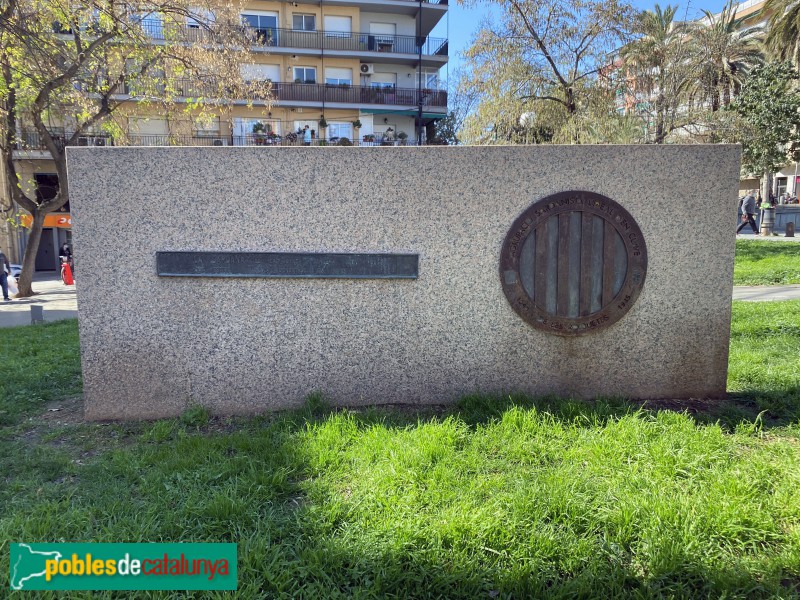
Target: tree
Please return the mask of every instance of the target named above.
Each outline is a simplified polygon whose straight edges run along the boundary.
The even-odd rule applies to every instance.
[[[253,37],[241,24],[238,5],[216,0],[155,0],[144,2],[107,2],[99,0],[0,0],[0,152],[9,178],[13,201],[32,214],[32,226],[29,235],[19,284],[21,296],[32,296],[31,279],[46,214],[62,208],[69,198],[65,148],[87,134],[121,129],[112,117],[117,113],[157,105],[161,114],[180,112],[200,120],[228,104],[231,98],[256,98],[268,100],[269,83],[242,81],[240,65],[249,61]],[[21,181],[13,162],[13,151],[26,143],[16,135],[21,122],[31,122],[40,142],[52,156],[59,181],[58,193],[51,199],[36,198],[35,189],[25,193],[32,183]]]
[[[740,117],[740,134],[729,141],[742,142],[742,169],[751,174],[763,175],[764,197],[769,195],[771,174],[790,159],[797,161],[800,157],[800,97],[792,88],[793,82],[797,80],[798,75],[789,62],[779,63],[768,63],[753,70],[736,99],[729,106],[729,110]]]
[[[489,23],[481,29],[466,55],[469,71],[464,84],[481,97],[476,110],[465,125],[465,133],[471,141],[501,143],[515,140],[520,134],[519,117],[524,113],[536,113],[538,125],[555,132],[563,129],[582,112],[587,112],[596,98],[595,82],[600,73],[609,63],[609,58],[626,40],[634,10],[623,0],[495,0],[503,10],[500,24]]]
[[[436,122],[434,143],[449,145],[457,145],[461,142],[460,135],[466,119],[475,109],[478,99],[476,93],[468,86],[464,86],[464,72],[460,70],[453,75],[456,83],[449,85],[448,104],[449,112],[447,117]]]
[[[686,27],[674,20],[678,7],[670,5],[663,9],[657,3],[653,10],[642,11],[637,17],[634,28],[636,39],[624,47],[620,53],[623,61],[621,66],[627,83],[622,87],[630,100],[632,112],[645,119],[648,133],[652,124],[652,136],[647,135],[647,140],[658,144],[665,143],[671,133],[685,125],[687,96],[685,92],[691,68],[689,59],[690,45],[686,35]]]
[[[765,41],[766,47],[775,58],[781,61],[790,60],[797,66],[800,62],[800,4],[793,0],[768,0],[762,10],[766,14],[771,15],[769,22],[768,31]]]
[[[712,113],[729,104],[740,88],[750,70],[763,62],[761,41],[763,31],[761,27],[744,28],[732,0],[729,1],[718,16],[704,9],[704,18],[695,23],[691,30],[691,35],[696,54],[693,63],[693,70],[697,73],[695,91],[700,98],[709,104]]]

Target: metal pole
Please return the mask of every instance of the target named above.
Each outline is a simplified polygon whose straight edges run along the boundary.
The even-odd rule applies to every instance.
[[[417,91],[418,99],[417,137],[417,145],[422,146],[422,127],[423,107],[422,84],[422,52],[423,42],[421,33],[422,29],[422,13],[423,1],[419,0],[418,22],[417,33],[417,41],[419,50],[418,57],[418,87]]]

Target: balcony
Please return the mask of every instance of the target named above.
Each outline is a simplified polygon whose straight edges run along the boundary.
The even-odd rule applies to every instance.
[[[278,102],[290,104],[294,102],[361,104],[416,107],[420,105],[429,108],[438,108],[447,109],[447,92],[444,91],[408,88],[385,88],[339,85],[333,85],[273,83],[273,92]]]
[[[254,30],[252,35],[258,44],[265,47],[295,49],[318,49],[332,51],[347,51],[361,54],[378,53],[407,54],[417,56],[421,53],[425,56],[434,56],[447,57],[448,46],[447,39],[427,37],[419,38],[415,36],[373,34],[329,31],[301,31],[275,28]]]
[[[424,56],[436,56],[446,59],[448,51],[448,39],[402,35],[391,35],[328,31],[306,31],[276,28],[249,29],[256,45],[262,47],[296,49],[303,49],[354,52],[359,54],[378,53],[404,54],[418,56],[421,51]],[[167,30],[161,21],[153,19],[144,19],[141,24],[146,33],[155,40],[173,39],[177,33],[181,39],[191,41],[202,41],[205,32],[197,27],[183,26],[181,31]]]
[[[279,104],[290,105],[294,103],[309,103],[313,104],[334,103],[353,105],[375,105],[417,107],[440,109],[444,112],[447,107],[447,92],[438,90],[407,88],[383,88],[337,84],[272,83],[272,99]],[[183,79],[175,81],[178,95],[185,97],[213,97],[213,90],[204,85],[202,81],[195,79]],[[264,97],[253,96],[242,100],[265,101]]]
[[[119,138],[101,134],[80,136],[74,146],[84,146],[101,147],[106,146],[129,147],[197,146],[221,147],[226,146],[266,146],[281,147],[304,146],[302,137],[294,133],[290,133],[284,136],[255,134],[242,136],[214,136],[206,135],[200,136],[165,134],[161,135],[149,135],[129,134]],[[371,136],[366,140],[347,140],[343,138],[313,139],[309,145],[316,146],[417,146],[415,139],[400,140],[394,137]],[[33,131],[22,131],[17,144],[17,150],[46,150],[40,142],[38,133]],[[68,133],[54,139],[63,147],[72,134]]]

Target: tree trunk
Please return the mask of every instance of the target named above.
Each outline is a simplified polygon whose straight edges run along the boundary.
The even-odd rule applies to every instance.
[[[574,91],[572,87],[565,87],[565,107],[567,111],[568,115],[572,116],[577,113],[577,106],[575,100]]]
[[[33,214],[32,225],[29,234],[22,263],[22,270],[18,284],[19,291],[17,298],[30,297],[34,294],[32,288],[32,276],[34,271],[36,258],[42,234],[44,220],[47,213],[40,209],[36,209]]]

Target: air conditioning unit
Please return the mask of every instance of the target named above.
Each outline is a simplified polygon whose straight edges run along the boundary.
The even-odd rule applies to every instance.
[[[229,140],[224,138],[214,138],[212,142],[213,147],[214,146],[228,146],[229,144]]]
[[[363,75],[370,75],[374,74],[374,64],[364,63],[363,62],[360,66],[360,73]]]

